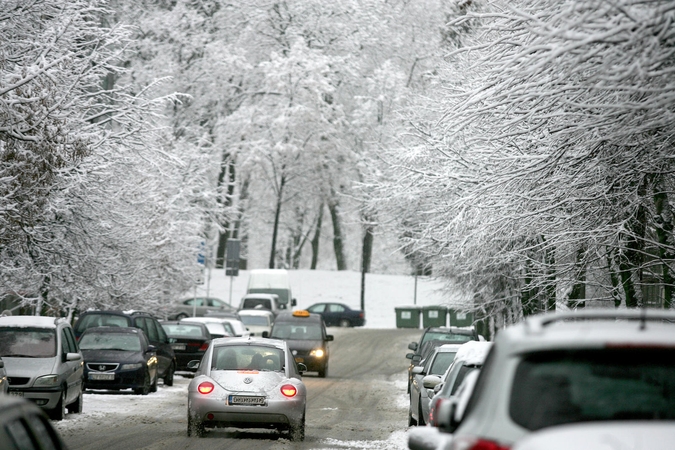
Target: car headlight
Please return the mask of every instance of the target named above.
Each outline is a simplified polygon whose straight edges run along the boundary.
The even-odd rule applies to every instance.
[[[144,365],[140,363],[134,363],[132,364],[124,364],[121,366],[121,370],[132,370],[139,369]]]
[[[34,386],[57,386],[59,383],[58,375],[48,375],[37,378],[34,384]]]
[[[324,350],[322,349],[315,349],[310,352],[310,356],[314,356],[320,358],[324,356]]]

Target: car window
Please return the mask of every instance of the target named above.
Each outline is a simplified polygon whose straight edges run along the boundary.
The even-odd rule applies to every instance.
[[[330,304],[328,310],[329,308],[329,312],[339,313],[340,312],[344,312],[345,310],[345,309],[342,305],[336,304]]]
[[[197,325],[186,324],[182,324],[162,324],[162,326],[168,335],[172,336],[189,337],[205,337],[205,333],[201,327]]]
[[[138,334],[126,333],[85,333],[80,340],[80,348],[83,350],[108,350],[131,351],[141,351],[141,341]]]
[[[154,320],[152,320],[153,324],[153,326],[157,331],[157,333],[159,337],[159,342],[166,343],[168,343],[168,337],[165,331],[159,323],[158,321]]]
[[[42,358],[53,357],[57,354],[56,329],[25,327],[0,327],[0,357],[7,356],[18,356]]]
[[[434,359],[430,369],[427,374],[440,375],[444,374],[454,359],[456,352],[439,352]]]
[[[113,314],[98,314],[95,313],[91,314],[87,314],[81,317],[81,319],[77,321],[76,328],[77,334],[79,335],[87,329],[89,328],[103,326],[114,326],[125,327],[130,326],[131,321],[127,317]]]
[[[70,349],[69,348],[67,339],[65,331],[66,330],[62,328],[59,334],[60,334],[61,347],[62,353],[64,355],[68,353]]]
[[[219,300],[215,299],[209,299],[209,305],[212,306],[217,307],[221,307],[225,304]]]
[[[278,371],[283,370],[284,353],[281,349],[269,347],[248,345],[242,346],[231,346],[223,346],[214,348],[213,352],[212,365],[212,370],[261,370]]]
[[[65,329],[64,327],[65,334],[68,344],[69,352],[75,353],[79,352],[79,351],[76,340],[74,336],[72,328],[68,327],[66,327]]]
[[[470,341],[475,340],[473,336],[469,334],[450,333],[444,332],[440,332],[429,331],[424,335],[421,345],[431,340],[447,341],[444,343],[462,343]]]
[[[243,308],[248,309],[254,309],[257,307],[266,309],[271,310],[273,305],[269,299],[245,299],[244,301]]]
[[[604,349],[538,352],[524,357],[517,367],[511,392],[509,412],[515,422],[529,430],[535,430],[550,426],[567,423],[609,420],[675,420],[675,349],[634,348],[618,349]]]
[[[189,305],[192,306],[196,304],[196,306],[204,306],[204,303],[202,298],[198,298],[194,299],[190,299],[186,300],[183,302],[185,305]]]
[[[312,312],[313,313],[320,313],[324,312],[326,305],[324,304],[318,304],[309,308],[308,311]]]
[[[156,342],[160,341],[158,332],[152,319],[145,317],[140,317],[135,319],[136,326],[144,331],[149,341]]]
[[[462,365],[459,370],[455,379],[453,383],[450,395],[454,395],[464,379],[467,375],[475,370],[479,370],[478,366],[468,366]]]
[[[262,326],[269,326],[269,318],[265,316],[257,316],[243,315],[240,316],[241,320],[245,325]]]

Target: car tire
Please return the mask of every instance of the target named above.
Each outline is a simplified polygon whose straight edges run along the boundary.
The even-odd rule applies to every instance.
[[[183,312],[176,315],[175,320],[179,321],[185,318],[190,317],[185,313]]]
[[[83,392],[80,392],[80,393],[75,401],[66,407],[68,412],[69,413],[73,413],[78,414],[82,412],[83,404]]]
[[[199,437],[203,437],[205,433],[205,429],[202,422],[192,417],[188,411],[187,437],[193,437],[191,436]]]
[[[417,424],[417,423],[413,417],[412,414],[412,405],[409,406],[408,417],[408,427],[416,426]]]
[[[48,415],[51,420],[59,421],[63,419],[66,413],[65,400],[66,391],[64,389],[61,393],[60,398],[55,408],[49,411]]]
[[[176,365],[172,362],[165,375],[163,378],[163,384],[166,386],[173,386],[174,382],[175,366]]]
[[[158,379],[159,379],[158,375],[156,375],[154,381],[151,385],[150,390],[151,393],[157,392],[158,388]]]
[[[423,414],[422,408],[421,395],[420,398],[418,402],[418,418],[417,425],[420,426],[425,426],[426,424]]]
[[[298,442],[304,441],[305,437],[305,416],[304,412],[301,421],[297,423],[291,425],[289,432],[291,441]]]
[[[351,322],[347,319],[341,319],[338,324],[339,326],[344,328],[349,327],[351,327]]]
[[[327,376],[328,370],[328,363],[326,362],[322,368],[318,371],[318,375],[320,378],[324,378]]]
[[[148,395],[150,391],[151,387],[151,383],[150,378],[149,371],[146,370],[142,387],[134,389],[134,393],[137,395]]]

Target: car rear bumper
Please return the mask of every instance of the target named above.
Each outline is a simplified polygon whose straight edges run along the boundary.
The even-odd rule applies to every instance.
[[[202,422],[207,427],[266,428],[283,428],[301,421],[305,410],[305,401],[303,397],[285,400],[268,400],[267,405],[255,406],[240,406],[228,405],[224,399],[198,398],[190,398],[188,407],[191,416]]]

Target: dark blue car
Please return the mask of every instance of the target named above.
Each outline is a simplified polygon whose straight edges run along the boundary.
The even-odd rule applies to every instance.
[[[365,311],[358,309],[353,309],[346,305],[341,303],[329,302],[324,303],[317,303],[306,309],[312,313],[320,314],[325,322],[326,326],[355,327],[365,325]]]

